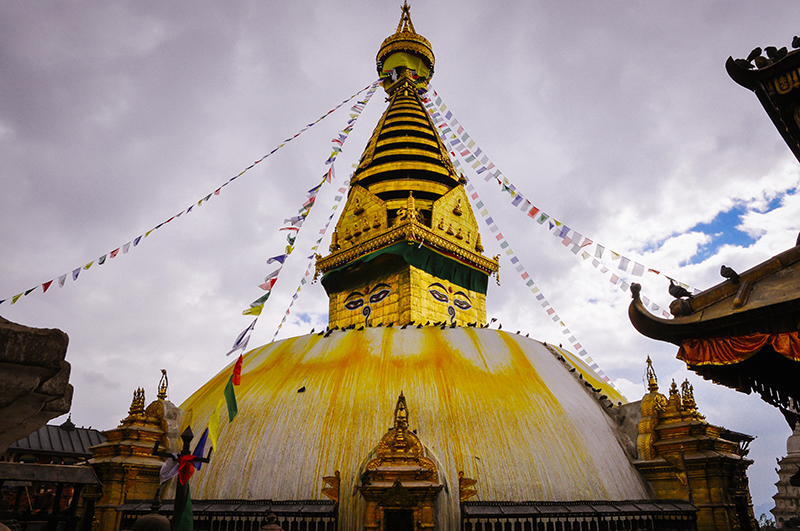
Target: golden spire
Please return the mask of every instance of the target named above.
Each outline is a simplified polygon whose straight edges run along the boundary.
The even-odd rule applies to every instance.
[[[653,367],[651,359],[648,354],[646,365],[646,375],[648,382],[648,392],[653,393],[658,391],[657,377]]]
[[[394,427],[395,430],[408,428],[408,411],[406,401],[403,392],[401,391],[400,395],[399,395],[394,414],[395,418]]]
[[[687,379],[681,384],[681,394],[683,409],[687,417],[697,421],[705,422],[705,417],[698,411],[696,402],[693,393],[693,387]]]
[[[129,416],[138,415],[144,415],[145,399],[145,394],[144,389],[138,388],[134,391],[131,405],[129,409]]]
[[[428,81],[432,75],[434,59],[430,43],[416,32],[411,20],[409,6],[405,2],[396,32],[383,41],[377,57],[378,68],[389,103],[373,132],[352,178],[347,200],[332,236],[329,255],[316,260],[317,271],[330,298],[329,326],[348,327],[434,322],[462,325],[485,322],[485,297],[489,275],[498,271],[498,261],[483,256],[478,224],[463,185],[467,182],[454,168],[447,147],[423,101]]]
[[[162,376],[159,382],[158,389],[158,393],[157,398],[160,400],[167,400],[168,382],[167,373],[166,369],[161,369]]]
[[[407,32],[416,33],[412,22],[410,16],[410,7],[407,3],[407,1],[404,1],[404,4],[401,8],[402,12],[401,19],[398,25],[396,33],[399,33],[403,31]]]

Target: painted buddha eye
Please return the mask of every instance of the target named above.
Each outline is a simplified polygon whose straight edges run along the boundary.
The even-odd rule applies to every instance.
[[[369,303],[374,304],[379,302],[384,299],[389,295],[390,291],[389,289],[383,289],[375,293],[371,294],[369,298]]]
[[[467,310],[471,308],[472,307],[471,303],[465,300],[458,299],[454,298],[453,303],[455,306],[461,310]]]
[[[467,310],[473,307],[468,296],[462,291],[457,291],[454,295],[453,304],[461,310]]]
[[[349,310],[354,310],[358,308],[364,304],[364,300],[362,299],[354,299],[344,304],[345,308]]]
[[[434,298],[435,299],[440,302],[447,303],[449,299],[448,300],[448,296],[444,293],[436,289],[430,287],[429,292]]]

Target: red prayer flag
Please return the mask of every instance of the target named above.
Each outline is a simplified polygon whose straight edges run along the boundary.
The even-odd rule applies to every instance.
[[[259,285],[260,288],[266,291],[271,290],[277,280],[277,278],[273,278],[268,280],[264,283]]]
[[[241,377],[241,372],[243,360],[243,355],[240,355],[234,367],[233,374],[233,385],[240,385]]]
[[[194,466],[192,461],[195,456],[190,454],[190,455],[179,456],[179,470],[178,475],[180,484],[185,484],[191,477],[196,470]]]
[[[536,207],[532,207],[528,214],[531,217],[535,219],[540,210]]]
[[[42,284],[43,289],[43,293],[45,293],[53,282],[53,280],[51,280]]]
[[[120,249],[121,248],[117,248],[109,253],[110,258],[115,258],[118,253]]]

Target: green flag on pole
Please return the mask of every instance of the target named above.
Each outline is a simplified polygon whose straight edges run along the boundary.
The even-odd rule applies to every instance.
[[[232,422],[238,413],[238,408],[235,393],[233,381],[233,377],[232,375],[226,386],[224,391],[224,395],[226,400],[229,418],[229,422]]]
[[[185,485],[186,491],[186,496],[182,507],[175,507],[174,520],[173,527],[174,531],[193,531],[193,514],[192,501],[188,481]]]

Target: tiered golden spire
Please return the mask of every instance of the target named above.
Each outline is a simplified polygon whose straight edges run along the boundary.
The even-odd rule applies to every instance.
[[[377,57],[377,64],[389,102],[366,147],[352,179],[347,201],[332,237],[329,256],[317,260],[317,268],[330,298],[329,326],[371,326],[394,323],[401,325],[416,321],[455,324],[483,323],[485,319],[485,295],[489,275],[498,271],[498,261],[483,257],[477,222],[463,186],[466,180],[455,171],[444,142],[421,100],[433,71],[434,55],[429,42],[415,31],[406,2],[396,32],[383,41]]]

